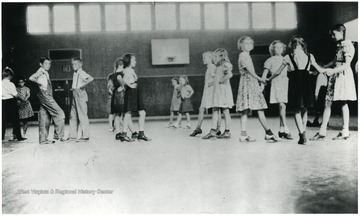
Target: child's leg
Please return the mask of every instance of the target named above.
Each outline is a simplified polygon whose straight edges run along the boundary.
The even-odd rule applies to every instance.
[[[178,127],[180,124],[182,116],[182,112],[181,114],[179,111],[177,119],[175,127],[176,125]]]
[[[303,123],[301,115],[301,111],[299,110],[297,111],[295,111],[295,115],[294,116],[296,125],[299,133],[302,134],[304,132]]]
[[[128,122],[128,127],[130,131],[130,132],[134,133],[136,130],[133,123],[132,118],[130,118]],[[123,126],[124,128],[124,125]]]
[[[284,107],[285,104],[283,103],[279,103],[279,110],[280,126],[280,133],[283,133],[285,130],[285,121],[286,115]]]
[[[241,132],[241,136],[247,136],[246,132],[247,130],[247,122],[249,110],[244,110],[242,113],[240,120],[240,124],[241,128],[240,126]]]
[[[259,110],[257,111],[258,113],[258,117],[261,124],[265,131],[269,130],[268,129],[268,128],[265,115],[263,110]]]
[[[197,128],[201,128],[201,127],[204,117],[205,108],[204,107],[200,107],[199,109],[199,113],[197,125]]]
[[[114,120],[114,125],[116,133],[120,133],[122,130],[121,126],[120,125],[121,118],[120,114],[116,113],[118,114],[113,114],[115,115]]]
[[[214,106],[212,116],[212,126],[211,128],[215,130],[217,126],[218,122],[218,119],[219,115],[218,117],[219,111],[218,112],[219,108],[215,108]]]
[[[230,126],[231,120],[230,113],[228,108],[224,108],[223,111],[225,118],[225,130],[230,130]],[[221,110],[219,113],[219,119],[218,124],[219,126],[219,122],[221,121]]]
[[[170,111],[170,119],[169,124],[172,124],[174,117],[174,111]]]
[[[123,127],[122,129],[124,134],[128,133],[127,132],[127,130],[129,126],[129,122],[131,119],[131,112],[126,112],[124,118],[123,123]]]
[[[140,110],[139,113],[139,131],[144,131],[145,118],[146,114],[145,110]]]
[[[302,116],[303,126],[303,130],[306,131],[307,122],[308,118],[308,112],[306,108],[302,110]]]
[[[186,114],[188,127],[190,124],[190,119],[191,121],[190,114],[188,112]]]
[[[28,127],[28,123],[27,120],[23,120],[23,135],[25,136],[27,132]]]
[[[218,112],[218,117],[217,126],[216,130],[219,131],[220,131],[222,118],[221,111],[221,109],[219,109]]]
[[[326,135],[327,126],[331,115],[331,111],[332,101],[326,101],[325,104],[325,108],[323,114],[323,119],[320,129],[319,133],[324,136]]]
[[[342,135],[345,136],[349,136],[349,119],[350,117],[349,110],[347,102],[344,102],[342,106],[343,125],[342,131]]]
[[[113,114],[109,114],[108,119],[109,123],[109,127],[110,129],[114,128],[114,121],[115,115]]]

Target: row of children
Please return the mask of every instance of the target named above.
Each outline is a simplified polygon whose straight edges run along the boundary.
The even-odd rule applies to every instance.
[[[317,63],[313,55],[307,52],[307,45],[301,36],[293,36],[289,44],[290,53],[283,57],[287,46],[277,39],[269,45],[269,49],[271,56],[264,64],[264,69],[262,77],[256,74],[250,54],[254,47],[254,42],[248,35],[240,38],[237,45],[240,52],[238,64],[240,73],[240,79],[236,104],[236,111],[241,112],[241,129],[240,142],[252,142],[256,140],[247,135],[247,119],[250,110],[256,110],[261,124],[265,132],[265,140],[279,141],[278,137],[274,135],[268,127],[264,113],[267,106],[263,93],[264,85],[271,81],[270,103],[278,103],[280,112],[280,130],[278,134],[280,138],[293,139],[286,122],[286,106],[289,97],[293,105],[295,121],[299,135],[298,144],[306,144],[307,110],[312,104],[313,93],[310,87],[310,76],[318,73],[309,71],[312,65],[320,74],[328,77],[328,86],[316,90],[316,100],[324,106],[323,120],[320,130],[311,140],[323,139],[326,135],[326,128],[330,117],[332,101],[340,101],[342,105],[343,119],[343,130],[333,139],[347,139],[349,135],[349,112],[347,101],[356,101],[356,90],[352,70],[350,66],[355,50],[351,42],[345,39],[346,27],[341,24],[336,24],[330,31],[331,36],[337,43],[337,54],[333,61],[322,68]],[[203,52],[203,61],[207,66],[203,96],[199,111],[198,125],[190,136],[195,136],[202,133],[201,126],[206,109],[212,108],[212,130],[202,139],[221,138],[230,138],[230,118],[229,109],[234,106],[233,97],[229,80],[232,76],[232,68],[226,49],[218,49],[213,52]],[[184,112],[179,105],[179,98],[185,99],[182,94],[176,93],[190,84],[181,81],[179,87],[173,80],[174,90],[171,107],[170,125],[175,111]],[[225,130],[221,135],[220,128],[221,110],[225,115]],[[320,89],[322,96],[326,94],[325,101],[319,98]],[[173,126],[178,127],[179,119]],[[267,78],[269,71],[271,75]]]
[[[94,79],[82,69],[82,59],[78,58],[73,58],[71,62],[74,71],[71,92],[72,90],[72,99],[70,117],[70,124],[69,135],[66,139],[64,134],[65,124],[65,116],[64,112],[53,98],[53,92],[50,77],[48,72],[51,66],[51,59],[47,57],[41,57],[39,61],[40,68],[34,74],[30,76],[29,80],[39,85],[39,91],[37,95],[40,103],[39,116],[39,144],[51,144],[58,140],[62,142],[75,141],[89,141],[89,122],[87,114],[87,104],[88,98],[84,87],[88,84]],[[24,140],[23,136],[25,136],[27,127],[26,120],[34,115],[29,101],[30,93],[30,89],[24,86],[25,78],[19,78],[19,93],[16,92],[14,84],[10,82],[15,73],[8,67],[3,70],[2,93],[3,106],[2,117],[3,115],[2,124],[3,129],[2,134],[2,139],[5,138],[6,125],[8,120],[12,121],[14,137],[19,141]],[[52,118],[55,126],[53,140],[49,140],[49,131]],[[24,135],[21,134],[19,123],[19,118],[24,120]],[[78,139],[78,132],[82,133]]]

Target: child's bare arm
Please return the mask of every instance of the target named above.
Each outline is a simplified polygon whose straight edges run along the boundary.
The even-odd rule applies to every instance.
[[[313,55],[311,53],[310,56],[312,66],[314,66],[314,67],[318,72],[323,73],[325,72],[325,69],[319,66],[316,61]]]
[[[189,99],[194,93],[194,92],[193,88],[189,85],[188,84],[189,97],[188,95]]]
[[[41,69],[39,69],[39,70],[29,77],[29,80],[40,85],[40,83],[38,81],[38,77],[42,75],[43,73]]]
[[[224,83],[231,78],[232,78],[233,74],[232,71],[227,71],[226,75],[225,75],[221,78],[219,82],[222,84]]]
[[[266,79],[263,78],[258,76],[255,72],[255,70],[251,67],[246,67],[246,69],[249,73],[249,74],[259,81],[265,84],[266,84]]]
[[[287,65],[284,61],[279,68],[277,69],[279,70],[277,70],[273,73],[269,79],[270,80],[274,79],[275,78],[281,74],[281,73]]]

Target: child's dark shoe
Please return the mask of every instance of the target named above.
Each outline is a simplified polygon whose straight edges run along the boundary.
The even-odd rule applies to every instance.
[[[200,128],[196,128],[193,132],[193,133],[189,135],[192,137],[194,137],[199,134],[202,134],[202,130]]]
[[[131,138],[133,139],[137,139],[139,135],[138,132],[134,132],[134,134],[133,132]]]
[[[270,141],[272,141],[277,142],[281,140],[276,136],[273,134],[270,135],[268,134],[265,135],[265,140]]]
[[[122,135],[120,141],[123,142],[133,142],[136,140],[132,139],[126,135]]]
[[[299,134],[299,139],[298,144],[302,145],[306,145],[307,141],[306,134],[305,132]]]
[[[221,135],[221,131],[219,129],[216,133],[217,136],[220,136]]]
[[[139,134],[137,138],[140,142],[141,140],[144,141],[151,141],[151,139],[147,137],[143,134]]]
[[[280,139],[281,138],[291,140],[293,140],[293,138],[291,134],[292,133],[279,132],[278,134]]]
[[[219,135],[217,135],[218,140],[219,139],[230,139],[231,137],[231,133],[228,131],[223,131],[225,132]]]
[[[120,133],[117,133],[115,137],[116,140],[121,140],[122,135],[121,131]]]

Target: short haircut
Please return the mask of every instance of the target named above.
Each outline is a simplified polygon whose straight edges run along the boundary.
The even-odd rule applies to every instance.
[[[307,45],[304,39],[304,37],[303,39],[300,35],[296,35],[292,37],[290,41],[288,46],[291,50],[292,53],[299,44],[303,49],[303,51],[307,54],[308,54],[307,49]]]
[[[346,31],[346,27],[342,24],[337,24],[335,25],[331,28],[329,33],[332,34],[332,31],[336,31],[344,33],[343,34],[343,38],[345,41]]]
[[[283,48],[282,56],[286,51],[286,45],[279,40],[276,40],[272,42],[269,47],[269,52],[271,56],[274,56],[275,54],[275,45],[279,43],[282,44]]]
[[[39,61],[40,64],[43,64],[46,60],[50,61],[52,60],[48,57],[46,56],[44,56],[40,58]]]
[[[174,76],[171,80],[173,81],[174,79],[177,83],[178,85],[179,83],[179,78],[175,77]]]
[[[254,41],[251,37],[247,36],[244,36],[240,38],[237,43],[238,50],[243,51],[241,46],[244,41],[247,40],[253,41],[251,42],[254,43]]]
[[[131,62],[131,58],[134,57],[134,54],[130,53],[126,53],[128,54],[124,54],[122,58],[123,58],[124,69],[125,68],[126,68],[130,66]]]
[[[219,48],[214,51],[214,55],[219,55],[220,59],[220,61],[215,64],[221,65],[226,62],[230,62],[228,55],[228,51],[227,53],[226,49],[222,48]]]
[[[72,61],[77,61],[81,63],[83,63],[83,60],[79,57],[75,57],[70,60]]]
[[[14,74],[14,73],[12,69],[8,67],[4,67],[6,68],[2,71],[2,79],[8,77],[12,76],[13,78]]]
[[[123,65],[123,59],[120,57],[116,59],[114,63],[114,72],[116,72],[117,68],[122,65]]]
[[[25,76],[21,75],[19,75],[16,79],[18,83],[20,80],[24,80],[22,81],[27,82],[27,80]]]

